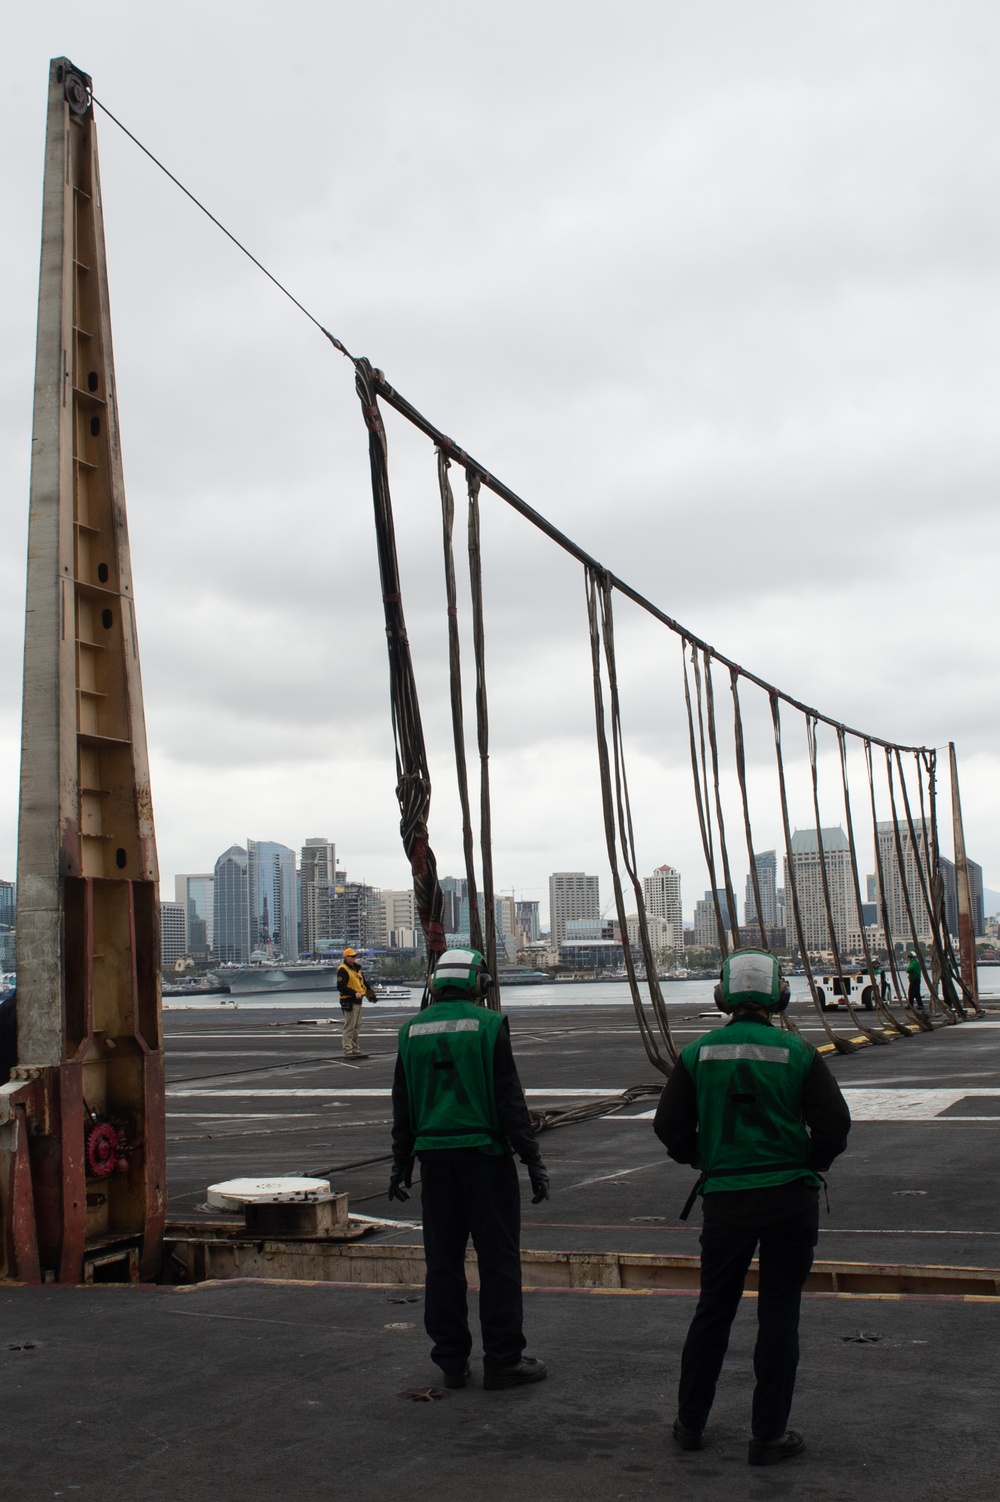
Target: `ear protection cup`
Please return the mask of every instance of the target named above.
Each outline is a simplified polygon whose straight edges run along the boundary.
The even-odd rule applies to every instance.
[[[494,983],[493,978],[486,969],[481,969],[478,973],[478,977],[480,994],[484,994],[491,988]]]
[[[782,975],[779,984],[779,998],[776,1006],[774,1010],[779,1013],[785,1011],[788,1006],[790,998],[790,982]]]
[[[721,979],[715,985],[713,993],[713,997],[715,1004],[719,1010],[725,1013],[731,1013],[733,1006],[724,999],[722,982]]]

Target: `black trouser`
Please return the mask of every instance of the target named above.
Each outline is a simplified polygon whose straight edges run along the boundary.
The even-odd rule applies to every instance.
[[[908,990],[908,1004],[923,1008],[923,1004],[921,994],[921,977],[917,975],[909,977]]]
[[[517,1364],[524,1348],[520,1255],[520,1194],[516,1167],[512,1157],[479,1155],[473,1160],[442,1154],[421,1154],[421,1187],[426,1268],[424,1326],[433,1343],[432,1360],[444,1370],[463,1372],[473,1344],[468,1322],[465,1256],[470,1235],[477,1254],[480,1280],[479,1311],[485,1364],[488,1368]]]
[[[700,1432],[707,1423],[727,1347],[731,1325],[740,1303],[746,1274],[759,1241],[758,1335],[754,1355],[755,1385],[752,1408],[752,1434],[765,1442],[781,1437],[786,1431],[799,1355],[798,1330],[801,1290],[810,1269],[818,1234],[818,1202],[792,1217],[765,1225],[730,1224],[707,1217],[701,1235],[701,1294],[683,1351],[677,1415],[683,1427]]]

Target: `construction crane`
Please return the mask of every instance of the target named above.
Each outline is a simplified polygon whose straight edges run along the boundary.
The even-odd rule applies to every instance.
[[[89,76],[64,57],[50,64],[44,183],[30,499],[18,855],[17,1067],[0,1093],[0,1207],[3,1217],[2,1274],[31,1282],[149,1279],[159,1271],[165,1212],[165,1102],[160,997],[158,880],[118,424],[98,155]]]

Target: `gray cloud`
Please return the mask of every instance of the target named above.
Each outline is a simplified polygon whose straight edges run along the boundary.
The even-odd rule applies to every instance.
[[[998,26],[992,6],[741,6],[511,4],[494,13],[443,3],[356,8],[305,3],[280,16],[251,0],[236,19],[182,2],[167,17],[97,0],[86,20],[64,2],[12,22],[5,136],[12,144],[3,251],[10,291],[0,344],[1,611],[0,874],[13,870],[24,542],[45,63],[63,49],[93,71],[98,93],[352,349],[369,355],[417,406],[591,552],[718,648],[838,718],[910,742],[960,742],[970,849],[1000,886],[993,598],[998,556],[996,92],[989,61]],[[200,869],[234,838],[331,835],[353,874],[402,885],[366,444],[349,366],[103,118],[100,131],[131,538],[162,870]],[[493,498],[483,494],[498,880],[535,890],[555,866],[604,870],[593,751],[589,661],[580,570]],[[643,860],[679,864],[688,896],[707,886],[692,811],[677,643],[621,604],[618,641]],[[444,862],[457,863],[436,484],[431,445],[387,417],[406,607],[436,776],[434,836]],[[767,845],[777,842],[767,723],[751,747]],[[809,785],[798,767],[798,819],[809,818]]]

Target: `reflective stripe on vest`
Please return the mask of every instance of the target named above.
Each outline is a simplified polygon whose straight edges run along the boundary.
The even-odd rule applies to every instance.
[[[497,1036],[506,1021],[500,1014],[466,1001],[439,1001],[400,1028],[399,1049],[406,1079],[415,1152],[474,1147],[490,1155],[502,1155],[507,1149],[500,1131],[493,1091],[493,1055]]]
[[[681,1057],[696,1086],[701,1190],[712,1193],[778,1186],[802,1178],[817,1186],[820,1178],[809,1166],[809,1137],[802,1115],[802,1087],[815,1053],[813,1047],[793,1033],[778,1033],[767,1022],[741,1019],[686,1046]]]

